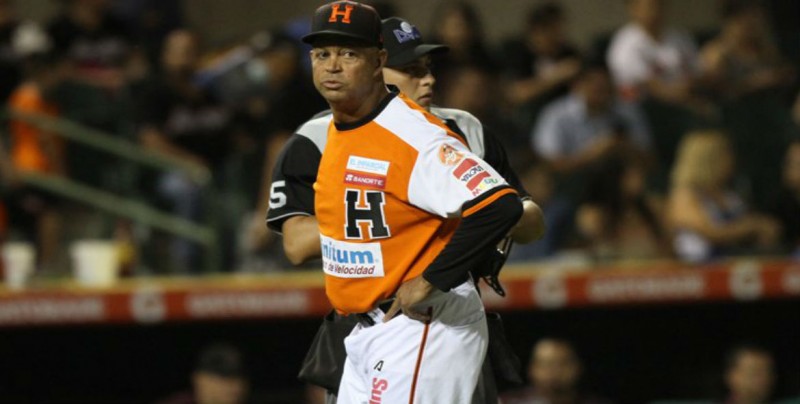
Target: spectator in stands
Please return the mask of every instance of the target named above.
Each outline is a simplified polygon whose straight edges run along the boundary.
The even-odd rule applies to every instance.
[[[537,342],[532,351],[531,361],[528,370],[528,377],[532,386],[502,396],[502,404],[536,404],[540,403],[555,404],[587,404],[604,403],[606,400],[590,397],[580,392],[579,385],[582,369],[582,364],[573,346],[566,340],[546,338]]]
[[[56,49],[65,53],[76,65],[78,77],[88,83],[110,89],[119,89],[124,83],[124,76],[122,68],[126,62],[133,44],[127,25],[109,12],[110,4],[109,0],[64,0],[60,14],[49,24],[48,31]]]
[[[589,66],[584,69],[576,81],[570,94],[555,101],[545,108],[532,134],[531,143],[534,151],[546,159],[557,173],[575,173],[603,160],[614,150],[623,147],[631,147],[644,152],[649,150],[651,142],[649,128],[637,105],[618,102],[614,94],[608,71],[602,66]]]
[[[556,188],[555,179],[551,170],[547,164],[540,162],[534,164],[524,172],[520,179],[525,189],[530,193],[532,200],[536,201],[537,205],[542,209],[547,230],[542,238],[534,243],[514,245],[509,257],[509,261],[527,261],[552,257],[562,245],[565,240],[567,232],[573,227],[574,208],[568,199],[561,195],[556,194]]]
[[[564,33],[565,18],[561,6],[554,2],[548,2],[531,8],[528,14],[524,33],[521,38],[511,40],[502,45],[502,54],[506,81],[504,91],[505,97],[513,107],[518,107],[518,124],[522,127],[531,127],[541,107],[553,100],[567,94],[572,80],[577,76],[581,68],[580,54],[567,40]]]
[[[800,140],[794,140],[789,146],[786,151],[783,169],[782,187],[778,196],[774,210],[775,217],[783,224],[783,243],[794,256],[800,258]]]
[[[16,14],[14,4],[14,0],[0,0],[0,104],[4,104],[11,93],[16,87],[21,79],[20,63],[19,58],[13,47],[13,39],[17,31],[19,24]]]
[[[53,100],[53,93],[68,76],[69,66],[53,52],[52,45],[43,31],[33,24],[26,24],[17,36],[15,47],[20,53],[24,74],[23,81],[10,96],[8,104],[9,109],[19,113],[55,117],[59,115],[59,108]],[[51,194],[26,186],[19,182],[12,189],[9,206],[11,225],[37,246],[39,268],[46,271],[53,270],[60,243],[61,223],[57,198]],[[20,174],[29,173],[58,176],[66,175],[64,141],[54,133],[45,130],[22,119],[10,119],[9,130],[11,137],[10,157],[16,172]]]
[[[231,120],[229,111],[208,92],[196,85],[193,80],[198,60],[198,43],[195,35],[189,31],[180,30],[172,32],[167,38],[162,57],[162,72],[143,94],[139,107],[139,138],[144,147],[164,153],[176,159],[213,169],[219,165],[227,155],[228,145],[227,131]],[[201,187],[181,172],[170,172],[158,179],[157,194],[171,204],[174,212],[181,217],[195,221],[201,218],[203,212]],[[199,251],[197,246],[185,240],[177,239],[172,243],[171,254],[173,269],[183,273],[198,268]]]
[[[774,204],[773,198],[779,189],[779,182],[774,180],[781,175],[780,158],[790,137],[797,134],[797,129],[791,125],[791,111],[786,102],[794,83],[794,69],[784,61],[776,42],[762,2],[758,0],[724,0],[722,4],[723,25],[720,34],[703,48],[701,65],[704,83],[719,102],[722,124],[730,138],[738,159],[737,163],[751,199],[751,203],[761,209],[771,209]]]
[[[129,81],[145,74],[147,69],[132,61],[144,61],[143,53],[134,52],[136,48],[127,25],[111,13],[111,0],[62,0],[57,2],[59,10],[46,28],[56,50],[74,64],[69,80],[59,93],[63,117],[119,137],[134,137],[128,87]],[[68,166],[72,178],[86,185],[120,192],[126,191],[120,178],[121,164],[109,155],[97,149],[77,144],[71,145]],[[138,54],[140,58],[131,58]]]
[[[719,35],[703,47],[701,54],[701,69],[704,76],[704,80],[717,96],[724,98],[738,98],[755,92],[791,86],[794,76],[794,70],[783,61],[770,33],[761,3],[756,0],[727,0],[722,3],[723,25]]]
[[[673,246],[677,255],[682,259],[691,262],[703,262],[732,253],[734,247],[753,246],[767,247],[774,246],[778,239],[780,230],[778,223],[766,216],[748,212],[742,198],[730,189],[729,185],[734,175],[734,156],[727,139],[721,132],[707,131],[687,134],[680,145],[676,163],[672,172],[672,188],[670,192],[667,210],[668,223],[673,233]]]
[[[327,108],[324,100],[314,88],[307,75],[302,72],[301,59],[307,57],[301,50],[298,44],[282,34],[278,33],[273,35],[272,43],[262,56],[263,64],[269,73],[266,91],[252,101],[259,100],[267,107],[259,114],[257,106],[250,106],[249,111],[250,121],[261,123],[252,129],[261,128],[255,134],[258,141],[264,143],[265,155],[259,161],[264,162],[264,169],[268,171],[262,174],[267,178],[271,178],[270,171],[285,142],[299,126],[315,114]],[[260,216],[267,209],[265,204],[256,209]],[[247,189],[248,194],[256,195],[256,189]],[[261,222],[259,228],[266,229],[261,216]],[[268,196],[264,195],[262,202],[268,201]]]
[[[613,35],[606,56],[611,71],[618,90],[624,100],[639,103],[653,130],[653,149],[660,164],[654,178],[654,185],[659,188],[666,188],[667,167],[672,166],[676,149],[681,137],[699,122],[715,119],[718,112],[715,106],[699,95],[701,88],[698,77],[698,59],[696,47],[690,36],[681,30],[665,26],[664,0],[626,0],[630,21]]]
[[[238,147],[238,154],[245,166],[242,176],[245,183],[243,191],[248,195],[257,195],[257,200],[248,201],[251,219],[248,224],[247,237],[244,243],[247,254],[260,253],[265,256],[264,251],[274,233],[270,232],[264,224],[263,212],[267,211],[272,174],[271,170],[285,142],[298,127],[315,114],[327,108],[325,102],[313,86],[307,74],[303,73],[301,60],[308,57],[301,50],[297,42],[280,32],[269,33],[269,42],[258,60],[265,70],[267,79],[260,91],[247,97],[239,107],[243,118],[240,132],[248,133],[249,138]],[[248,148],[247,143],[255,145]]]
[[[728,355],[726,362],[725,377],[724,381],[729,393],[728,397],[725,401],[726,404],[764,404],[769,403],[772,395],[775,378],[774,360],[772,354],[764,348],[756,345],[743,345],[733,349]]]
[[[3,141],[0,138],[0,247],[7,241],[9,225],[8,224],[8,214],[6,206],[6,188],[15,185],[16,181],[16,173]],[[0,274],[3,270],[3,262],[0,262]]]
[[[225,344],[210,345],[202,350],[199,356],[191,378],[193,388],[191,392],[178,394],[160,402],[160,404],[242,404],[248,402],[249,384],[243,358],[241,352],[231,345]]]
[[[111,1],[112,14],[123,20],[136,40],[143,48],[148,64],[158,66],[164,40],[169,33],[184,26],[184,9],[180,0],[136,0],[134,1]]]
[[[438,43],[447,45],[450,49],[448,53],[437,59],[436,65],[432,66],[432,74],[440,80],[438,85],[442,90],[442,96],[449,87],[461,85],[451,72],[466,66],[475,67],[488,73],[493,72],[496,67],[493,57],[484,41],[486,37],[483,33],[482,23],[478,14],[471,4],[464,1],[448,1],[441,4],[435,11],[433,20],[435,24],[432,30],[431,43]],[[456,108],[452,104],[442,103],[450,106]]]
[[[589,248],[594,258],[600,260],[662,258],[668,256],[670,249],[663,222],[663,204],[660,199],[646,194],[645,182],[647,173],[646,162],[636,153],[620,152],[600,164],[597,170],[590,174],[582,204],[578,208],[576,219],[578,230],[589,242]]]
[[[664,6],[662,0],[627,0],[628,11],[631,18],[630,22],[618,30],[613,37],[608,52],[607,59],[615,81],[626,100],[637,100],[647,96],[666,102],[677,104],[689,102],[693,97],[692,93],[697,67],[697,50],[691,38],[684,32],[664,26]]]

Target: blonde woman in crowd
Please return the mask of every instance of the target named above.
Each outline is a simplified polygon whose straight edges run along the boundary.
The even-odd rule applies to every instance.
[[[689,133],[681,142],[672,175],[672,188],[668,200],[667,217],[674,235],[673,244],[677,256],[688,262],[704,262],[726,255],[735,247],[769,247],[776,243],[780,230],[776,221],[763,215],[748,212],[744,202],[729,186],[734,174],[734,156],[728,140],[722,133],[715,131]]]

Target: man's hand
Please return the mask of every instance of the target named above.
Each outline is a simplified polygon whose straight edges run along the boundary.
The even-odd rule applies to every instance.
[[[385,315],[383,321],[387,322],[393,318],[400,311],[410,318],[423,322],[429,322],[432,316],[427,312],[421,312],[411,308],[426,298],[436,288],[421,276],[418,277],[404,283],[400,287],[397,291],[395,299],[392,305]]]

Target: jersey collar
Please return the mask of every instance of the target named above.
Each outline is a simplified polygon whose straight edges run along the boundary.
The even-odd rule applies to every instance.
[[[346,131],[355,129],[368,123],[376,118],[397,95],[393,93],[389,93],[388,95],[384,97],[374,110],[360,119],[356,121],[345,123],[338,123],[334,121],[334,125],[338,131]]]

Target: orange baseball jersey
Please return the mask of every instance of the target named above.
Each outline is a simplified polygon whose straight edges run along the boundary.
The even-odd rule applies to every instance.
[[[461,206],[494,188],[506,185],[506,181],[489,165],[469,151],[465,144],[438,119],[402,95],[389,95],[370,116],[352,124],[329,124],[327,143],[323,152],[315,185],[315,210],[320,229],[323,267],[326,280],[326,292],[334,308],[344,314],[367,312],[379,302],[392,296],[402,283],[421,275],[452,237],[460,219],[480,209],[502,195],[515,192],[510,188],[499,190],[462,213]]]
[[[42,130],[26,122],[19,120],[11,120],[10,125],[10,130],[12,137],[11,157],[16,168],[23,171],[50,172],[54,170],[53,163],[47,155],[43,138],[44,134]],[[58,116],[58,110],[56,106],[46,101],[38,88],[30,84],[23,84],[10,96],[9,107],[16,111],[26,113],[35,113],[48,116]],[[57,137],[52,140],[53,146],[60,149],[64,146],[62,140]]]

